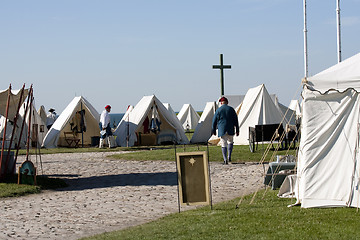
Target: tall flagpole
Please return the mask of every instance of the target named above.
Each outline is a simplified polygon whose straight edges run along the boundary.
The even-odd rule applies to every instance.
[[[337,6],[336,10],[337,16],[337,42],[338,58],[338,63],[340,63],[342,59],[341,58],[341,34],[340,25],[341,27],[340,20],[340,0],[337,0]]]
[[[303,0],[303,4],[304,20],[304,53],[304,76],[305,80],[307,79],[308,75],[308,60],[307,43],[307,21],[306,4],[306,0]]]

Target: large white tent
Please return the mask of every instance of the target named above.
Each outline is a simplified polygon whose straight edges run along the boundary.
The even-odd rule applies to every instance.
[[[359,190],[359,179],[360,175],[359,154],[360,99],[359,95],[360,87],[360,53],[309,78],[305,81],[303,90],[301,139],[299,148],[296,195],[298,201],[303,208],[314,207],[334,207],[349,206],[360,207]]]
[[[184,104],[177,116],[180,122],[185,130],[195,129],[198,123],[200,118],[199,114],[195,111],[191,104]]]
[[[42,120],[46,125],[47,122],[47,115],[45,109],[45,108],[42,104],[38,110],[38,113]]]
[[[29,120],[31,121],[30,136],[31,141],[31,145],[34,147],[40,147],[48,131],[47,127],[46,129],[46,124],[40,116],[36,110],[35,106],[32,105],[30,112],[31,114],[31,119],[29,119],[29,114],[27,113],[25,117],[26,104],[24,102],[19,110],[20,120],[18,125],[22,123],[23,119],[25,118],[25,122],[22,141],[20,145],[21,148],[25,148],[28,132]]]
[[[69,146],[65,139],[65,132],[73,132],[76,137],[80,140],[80,144],[89,145],[92,143],[90,138],[100,136],[99,120],[100,116],[94,107],[83,97],[79,96],[74,98],[63,111],[56,120],[46,135],[42,145],[46,148],[54,148],[60,146]],[[83,118],[82,119],[81,114],[84,110]]]
[[[243,101],[241,108],[239,112],[238,119],[240,132],[239,136],[234,136],[234,144],[239,145],[244,145],[249,144],[248,137],[249,139],[249,127],[255,127],[255,125],[272,124],[281,123],[283,119],[283,114],[274,103],[267,90],[264,84],[263,84],[253,88],[249,89],[246,94]]]
[[[210,138],[212,134],[211,130],[213,117],[217,109],[217,105],[216,102],[207,102],[203,112],[197,125],[193,135],[190,141],[192,143],[206,143]]]
[[[142,145],[153,145],[174,142],[181,144],[185,144],[189,143],[184,131],[179,121],[175,119],[171,113],[167,110],[163,104],[154,94],[150,96],[145,96],[140,100],[129,114],[121,120],[114,132],[118,146],[134,146],[135,144]],[[152,130],[152,123],[156,124],[155,129]]]

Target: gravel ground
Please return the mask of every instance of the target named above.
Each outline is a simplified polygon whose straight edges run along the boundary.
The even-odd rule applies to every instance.
[[[122,229],[132,226],[143,224],[179,210],[178,201],[176,167],[174,162],[164,161],[143,161],[113,160],[106,157],[114,152],[102,153],[79,153],[42,155],[42,168],[38,169],[39,175],[42,171],[45,175],[62,178],[69,184],[67,188],[43,191],[39,194],[35,194],[22,197],[1,199],[0,239],[65,239],[70,240],[110,231]],[[219,163],[210,163],[211,190],[213,204],[254,192],[262,185],[263,169],[261,165],[248,163],[242,164],[223,165]],[[18,165],[24,161],[24,157],[18,157]],[[182,212],[194,207],[181,207]],[[31,159],[34,163],[37,159]]]

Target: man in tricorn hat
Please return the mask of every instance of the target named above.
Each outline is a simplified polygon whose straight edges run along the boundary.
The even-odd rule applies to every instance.
[[[101,133],[99,145],[99,148],[103,148],[104,146],[105,139],[108,138],[108,144],[110,148],[116,147],[115,145],[115,141],[110,125],[110,116],[109,114],[111,110],[111,106],[110,105],[106,105],[105,108],[102,113],[101,113],[99,126],[100,126]]]
[[[55,122],[56,118],[56,114],[55,110],[56,109],[50,108],[48,112],[50,113],[47,116],[46,123],[47,129],[50,129],[54,122]]]
[[[238,118],[236,113],[234,109],[230,106],[228,106],[228,100],[226,97],[222,97],[218,100],[221,104],[221,106],[215,113],[212,123],[212,134],[216,136],[216,129],[218,129],[218,135],[220,138],[220,142],[222,149],[222,153],[224,161],[224,164],[228,164],[231,160],[231,156],[233,147],[233,135],[239,136],[239,129]]]

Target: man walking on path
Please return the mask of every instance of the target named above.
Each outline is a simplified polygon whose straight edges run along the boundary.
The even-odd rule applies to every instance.
[[[110,116],[109,114],[111,110],[111,106],[110,105],[106,105],[108,106],[105,106],[105,110],[101,113],[99,127],[100,125],[101,134],[99,146],[99,148],[103,148],[104,144],[106,138],[108,138],[108,144],[110,148],[116,147],[115,145],[115,141],[113,135],[110,125]]]
[[[239,136],[239,129],[238,118],[236,113],[234,109],[230,106],[228,106],[228,100],[226,97],[222,97],[218,100],[221,104],[221,106],[215,113],[212,123],[212,134],[216,136],[216,129],[218,129],[218,135],[220,138],[220,142],[222,149],[222,153],[224,161],[224,164],[228,164],[231,160],[231,156],[233,148],[233,135]]]

